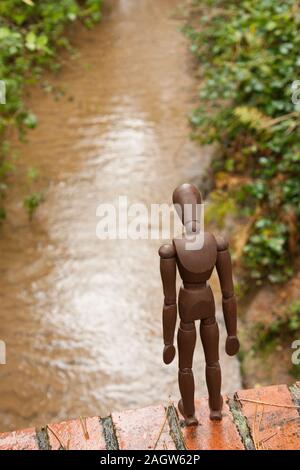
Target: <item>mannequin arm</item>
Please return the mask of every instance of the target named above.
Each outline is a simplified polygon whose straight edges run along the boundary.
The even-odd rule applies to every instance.
[[[232,271],[232,264],[227,242],[221,238],[217,238],[217,258],[216,267],[220,282],[221,292],[222,290],[222,305],[225,324],[227,332],[226,349],[227,354],[232,355],[236,354],[239,349],[239,342],[237,338],[237,306],[234,291]]]
[[[164,245],[159,249],[160,261],[160,269],[164,295],[163,316],[162,314],[164,348],[163,358],[165,363],[168,364],[173,361],[175,354],[175,349],[173,345],[177,315],[176,292],[176,253],[173,245]]]

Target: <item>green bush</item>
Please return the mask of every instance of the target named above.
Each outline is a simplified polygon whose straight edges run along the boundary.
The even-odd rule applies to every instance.
[[[54,69],[57,64],[56,59],[57,49],[62,47],[66,48],[70,45],[64,34],[65,25],[79,19],[89,26],[100,19],[102,0],[1,0],[0,5],[0,80],[4,80],[6,85],[6,104],[0,104],[1,113],[0,118],[0,219],[5,217],[3,202],[6,189],[5,177],[13,168],[11,153],[7,139],[7,131],[9,127],[17,127],[21,137],[27,128],[34,128],[38,122],[36,116],[26,108],[23,98],[24,92],[24,87],[28,84],[36,83],[40,78],[44,68],[51,65]]]
[[[191,48],[198,60],[203,81],[200,90],[200,106],[192,113],[191,120],[195,130],[195,137],[202,143],[220,142],[223,156],[214,164],[215,176],[219,172],[225,172],[233,177],[235,184],[228,183],[226,197],[234,198],[242,214],[252,218],[253,222],[243,251],[242,262],[246,272],[260,284],[265,278],[273,282],[282,282],[291,275],[293,261],[299,250],[300,206],[300,150],[299,105],[292,103],[292,83],[300,77],[300,9],[297,0],[243,0],[239,1],[196,0],[197,9],[185,30],[192,43]],[[200,16],[195,25],[195,15]]]
[[[259,323],[254,326],[252,334],[255,339],[255,343],[253,347],[255,351],[263,350],[267,348],[271,345],[275,345],[283,341],[292,340],[299,337],[300,331],[300,300],[296,300],[288,306],[284,313],[279,317],[275,317],[272,323],[268,324],[269,325]]]

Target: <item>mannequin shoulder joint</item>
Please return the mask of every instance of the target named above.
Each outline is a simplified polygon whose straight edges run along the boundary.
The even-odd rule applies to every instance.
[[[224,238],[220,236],[218,236],[217,238],[216,236],[217,250],[220,251],[224,251],[228,249],[229,245],[228,241]]]

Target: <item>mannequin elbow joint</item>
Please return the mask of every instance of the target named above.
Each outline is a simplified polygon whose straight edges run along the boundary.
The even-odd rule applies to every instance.
[[[174,246],[170,244],[164,244],[166,245],[162,245],[159,250],[159,256],[163,259],[165,259],[174,258],[176,254]]]
[[[169,306],[176,305],[176,297],[172,298],[169,298],[165,297],[164,300],[164,304],[165,306]]]
[[[223,301],[229,301],[235,298],[234,293],[233,291],[223,291],[222,293]]]

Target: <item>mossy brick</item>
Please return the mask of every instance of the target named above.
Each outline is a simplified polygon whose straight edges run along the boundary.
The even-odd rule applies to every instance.
[[[223,413],[223,417],[222,421],[211,421],[209,418],[209,411],[208,400],[204,398],[195,401],[196,415],[199,422],[199,426],[185,427],[182,428],[182,433],[184,438],[186,449],[191,450],[243,450],[244,447],[236,427],[231,412],[224,398]]]
[[[35,429],[33,428],[26,429],[12,432],[2,433],[0,435],[0,450],[39,450]]]
[[[242,390],[236,393],[236,399],[240,401],[242,412],[247,420],[256,449],[275,450],[292,450],[300,448],[300,434],[299,415],[291,396],[290,392],[286,385],[276,385],[274,386],[264,387],[247,390]]]
[[[93,417],[91,418],[82,418],[74,420],[66,421],[59,423],[47,425],[47,429],[49,440],[51,450],[105,450],[106,446],[101,423],[99,417]]]
[[[175,445],[170,433],[169,423],[165,408],[161,405],[158,406],[148,407],[135,410],[131,410],[112,414],[112,419],[120,449],[133,450],[154,450],[152,449],[162,450],[166,449],[171,450],[175,450]]]
[[[172,450],[184,448],[188,450],[221,449],[233,450],[250,449],[300,449],[300,429],[298,403],[298,383],[289,389],[286,385],[274,386],[238,391],[232,399],[224,399],[223,418],[221,422],[212,422],[209,418],[209,411],[207,399],[196,400],[196,415],[199,421],[199,427],[181,427],[174,406],[165,407],[161,405],[116,413],[102,420],[98,417],[77,419],[49,425],[37,430],[33,428],[0,434],[0,450],[36,450],[40,449],[65,450],[100,450],[111,449]]]

